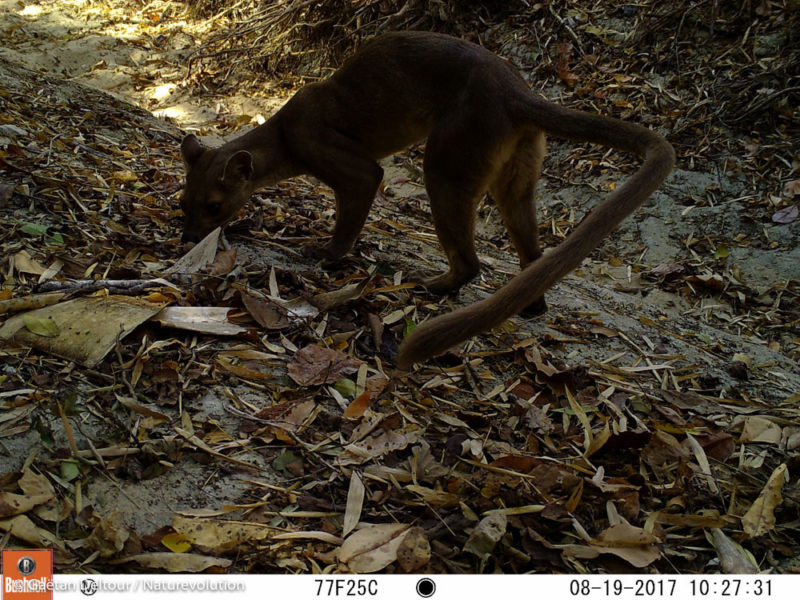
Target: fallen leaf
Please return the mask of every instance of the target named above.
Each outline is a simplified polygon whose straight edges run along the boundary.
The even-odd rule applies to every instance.
[[[116,182],[121,183],[130,183],[134,182],[138,180],[137,174],[130,170],[125,169],[112,172],[111,176]]]
[[[405,489],[410,492],[415,494],[420,497],[422,501],[431,506],[440,507],[453,507],[458,505],[461,499],[458,495],[439,489],[435,489],[417,485],[408,485]]]
[[[676,263],[662,263],[651,269],[650,274],[656,276],[672,279],[683,272],[684,272],[685,268],[682,264]]]
[[[559,78],[565,83],[571,87],[577,84],[579,77],[570,70],[569,65],[572,55],[573,49],[571,44],[566,42],[559,42],[556,46],[557,51],[556,70]]]
[[[661,553],[657,545],[659,541],[655,536],[641,528],[633,526],[626,522],[622,522],[611,526],[605,530],[595,539],[591,541],[591,547],[602,553],[608,553],[619,557],[638,568],[644,568],[659,558]]]
[[[172,526],[175,531],[186,536],[199,551],[214,554],[219,554],[252,544],[259,544],[271,538],[278,530],[266,524],[228,520],[191,518],[175,516],[172,522]]]
[[[369,391],[365,391],[361,395],[351,402],[343,412],[343,417],[351,419],[357,419],[363,416],[364,413],[368,407],[371,400],[371,395]]]
[[[359,530],[347,537],[337,551],[337,560],[354,573],[371,573],[381,570],[396,560],[398,551],[406,534],[410,529],[410,525],[397,523],[388,523],[369,526]]]
[[[88,517],[88,524],[91,528],[91,533],[83,540],[86,548],[94,550],[103,558],[110,558],[117,555],[141,551],[141,544],[136,533],[125,524],[125,520],[117,510],[113,509],[104,517],[91,511]]]
[[[167,275],[175,273],[190,274],[195,273],[204,268],[213,261],[216,254],[219,236],[222,229],[218,227],[211,232],[163,273]]]
[[[245,308],[255,320],[258,323],[267,330],[279,330],[287,328],[291,325],[286,308],[275,303],[255,297],[244,292],[241,296]]]
[[[773,472],[756,500],[742,519],[742,529],[749,537],[757,537],[765,534],[774,529],[776,522],[774,511],[782,502],[782,488],[786,481],[787,465],[782,463]]]
[[[758,416],[750,416],[744,418],[744,424],[742,432],[738,441],[741,443],[763,443],[780,444],[782,434],[781,427],[768,419]]]
[[[421,436],[421,430],[416,429],[411,431],[398,430],[382,431],[375,435],[371,435],[359,441],[348,444],[336,459],[336,463],[341,466],[361,464],[395,451],[404,449],[409,445],[417,442]]]
[[[36,335],[44,337],[56,337],[59,333],[59,328],[52,316],[38,317],[32,313],[26,313],[22,316],[27,330]]]
[[[116,395],[116,399],[124,406],[134,412],[153,420],[153,424],[158,424],[168,422],[171,420],[167,415],[155,409],[155,408],[146,406],[134,399],[123,395]]]
[[[330,292],[319,294],[309,299],[309,302],[317,308],[321,312],[325,312],[342,305],[349,301],[360,297],[370,280],[368,277],[360,282],[347,285],[340,289]]]
[[[54,548],[64,549],[63,542],[45,529],[37,526],[30,518],[23,514],[19,514],[9,519],[4,519],[0,520],[0,531],[8,532],[14,537],[23,542],[29,547]]]
[[[658,430],[654,433],[650,440],[641,453],[642,458],[645,462],[654,467],[660,467],[674,460],[686,460],[689,456],[689,451],[681,445],[679,441],[673,436],[663,431]]]
[[[179,533],[169,533],[161,538],[161,543],[171,551],[177,553],[183,553],[188,552],[191,548],[191,540],[183,534]]]
[[[492,514],[484,518],[475,526],[463,548],[464,551],[469,552],[483,559],[492,553],[496,545],[506,533],[507,523],[507,517],[503,514]]]
[[[250,368],[233,362],[225,356],[218,356],[216,360],[216,364],[228,372],[238,377],[255,380],[264,379],[269,379],[274,377],[273,373]]]
[[[797,205],[792,205],[775,212],[772,216],[772,221],[781,224],[788,224],[797,220],[800,210]]]
[[[26,250],[21,250],[13,256],[13,269],[19,272],[37,275],[41,275],[46,272],[47,268],[42,265],[32,258]]]
[[[125,296],[79,297],[78,298],[12,317],[0,329],[0,339],[13,339],[18,342],[90,367],[97,365],[115,345],[139,325],[161,310],[163,305]],[[38,319],[52,319],[58,327],[56,336],[46,337],[32,333],[24,327],[26,315]]]
[[[342,378],[337,380],[334,384],[334,389],[340,393],[345,398],[354,396],[356,389],[356,383],[352,379],[346,378]]]
[[[318,385],[335,382],[344,375],[356,372],[363,361],[357,359],[335,350],[314,345],[309,345],[297,351],[288,367],[288,375],[299,385],[305,386]]]
[[[235,266],[237,253],[235,249],[230,249],[217,252],[216,256],[208,267],[207,271],[210,276],[217,277],[221,277],[231,272]]]
[[[108,561],[112,564],[123,564],[129,562],[134,563],[148,571],[156,571],[161,570],[173,573],[200,573],[210,568],[225,569],[231,566],[232,561],[224,558],[185,553],[160,552],[140,554],[128,556],[118,560]]]
[[[342,534],[344,538],[356,527],[360,519],[366,490],[360,475],[355,469],[351,474],[349,487],[343,524]]]
[[[721,569],[723,573],[732,574],[758,574],[759,570],[753,559],[752,555],[743,549],[740,545],[730,538],[719,528],[712,528],[707,536],[715,549],[719,558]]]
[[[52,494],[48,493],[33,495],[34,496],[16,494],[5,492],[0,492],[0,518],[8,517],[24,513],[29,511],[36,507],[49,501],[53,498]]]
[[[232,309],[226,307],[178,306],[170,306],[164,308],[151,318],[163,326],[212,335],[223,335],[230,336],[245,333],[247,329],[228,320],[228,315]]]
[[[522,473],[529,473],[537,466],[541,464],[541,460],[530,456],[519,456],[511,455],[501,457],[491,462],[489,466],[515,471]]]
[[[408,573],[417,572],[429,562],[431,557],[431,548],[430,543],[422,527],[412,527],[403,538],[397,550],[397,561],[403,570]]]
[[[790,197],[800,195],[800,179],[796,179],[788,181],[784,184],[783,191],[783,195]]]

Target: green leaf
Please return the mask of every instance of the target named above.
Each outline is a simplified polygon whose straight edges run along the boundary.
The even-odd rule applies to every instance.
[[[74,462],[68,461],[63,461],[60,466],[61,476],[64,480],[68,481],[72,481],[80,476],[80,469],[78,465]]]
[[[342,396],[347,397],[351,397],[355,395],[356,387],[355,382],[350,379],[346,378],[342,378],[335,382],[334,387]]]
[[[23,315],[23,320],[26,328],[33,333],[45,337],[54,337],[58,335],[59,331],[58,326],[52,317],[43,318],[27,313]]]
[[[31,420],[32,428],[40,435],[40,440],[46,447],[51,448],[54,444],[54,437],[52,431],[48,422],[41,418],[38,414],[34,414]]]
[[[46,243],[53,245],[64,245],[64,239],[61,233],[48,234],[49,226],[33,223],[24,223],[20,230],[22,232],[32,236],[42,237],[45,238]]]
[[[418,325],[410,319],[406,318],[404,320],[404,324],[403,337],[408,336],[414,328]]]
[[[48,226],[43,225],[34,223],[26,223],[19,229],[24,233],[31,235],[40,236],[45,236],[47,233]]]
[[[396,270],[389,265],[384,263],[378,263],[376,266],[376,272],[381,275],[385,277],[392,277]]]
[[[720,244],[716,249],[714,253],[715,258],[727,258],[730,253],[729,247],[724,244]]]
[[[78,406],[78,397],[77,393],[73,392],[68,395],[64,399],[63,407],[65,415],[70,416],[76,416],[80,415],[82,411]]]
[[[299,462],[301,459],[297,455],[290,451],[284,451],[275,458],[272,463],[272,467],[278,470],[288,473],[287,467],[293,463]]]

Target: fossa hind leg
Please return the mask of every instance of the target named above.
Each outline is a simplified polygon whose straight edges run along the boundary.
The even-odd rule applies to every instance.
[[[505,162],[490,188],[490,193],[498,207],[520,260],[520,265],[522,269],[542,255],[538,235],[535,195],[535,188],[539,178],[546,148],[544,133],[538,131],[533,131],[524,135],[518,142],[511,157]],[[545,300],[543,296],[533,300],[524,311],[529,316],[542,314],[547,308]]]
[[[439,241],[448,259],[449,269],[446,273],[421,281],[427,290],[435,294],[443,295],[454,292],[477,275],[480,268],[474,242],[474,233],[477,204],[485,194],[492,174],[491,143],[485,139],[480,146],[462,139],[468,130],[464,127],[452,126],[439,128],[430,134],[426,148],[424,164],[426,190],[429,197],[434,224]],[[452,119],[456,125],[467,121]]]

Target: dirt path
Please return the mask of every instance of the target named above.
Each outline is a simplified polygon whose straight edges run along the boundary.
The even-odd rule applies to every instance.
[[[282,99],[257,99],[241,97],[219,97],[183,87],[188,57],[212,24],[188,18],[188,4],[157,0],[145,4],[122,0],[95,3],[88,0],[47,1],[23,4],[17,0],[0,0],[0,55],[32,69],[91,86],[138,105],[160,117],[169,117],[182,127],[194,129],[211,124],[221,113],[232,114],[235,118],[247,113],[255,119],[270,112]]]

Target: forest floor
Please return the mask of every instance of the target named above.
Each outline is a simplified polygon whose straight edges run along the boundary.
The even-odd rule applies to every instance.
[[[485,297],[517,272],[516,258],[492,202],[480,207],[477,238],[483,273],[454,299],[435,299],[406,286],[404,273],[445,269],[421,183],[421,146],[385,161],[385,184],[354,252],[334,269],[324,270],[297,250],[329,229],[334,217],[330,192],[312,178],[298,178],[258,193],[259,201],[230,231],[212,266],[179,283],[139,292],[140,301],[185,307],[220,306],[244,332],[227,338],[199,325],[189,332],[146,321],[90,366],[16,336],[0,350],[0,492],[8,507],[0,526],[26,544],[56,548],[58,569],[291,572],[349,571],[512,572],[536,571],[797,572],[800,446],[800,229],[796,206],[798,164],[750,176],[747,148],[759,140],[741,139],[741,151],[704,155],[686,135],[674,141],[680,160],[669,180],[582,265],[547,294],[549,313],[536,319],[518,318],[407,374],[390,366],[404,330],[425,318]],[[0,191],[5,301],[28,296],[48,280],[155,278],[185,252],[177,206],[183,174],[178,145],[186,130],[215,145],[266,119],[299,84],[260,77],[216,83],[188,70],[192,53],[214,33],[215,22],[192,17],[176,2],[0,0]],[[551,247],[636,164],[630,159],[553,140],[538,196],[542,239]],[[641,73],[636,82],[646,98],[670,94],[660,78]],[[345,288],[335,305],[319,309],[319,295]],[[555,84],[540,91],[560,101],[569,95]],[[109,297],[100,294],[95,319],[103,321]],[[508,45],[501,45],[524,72],[525,64]],[[24,324],[36,337],[37,318]]]

